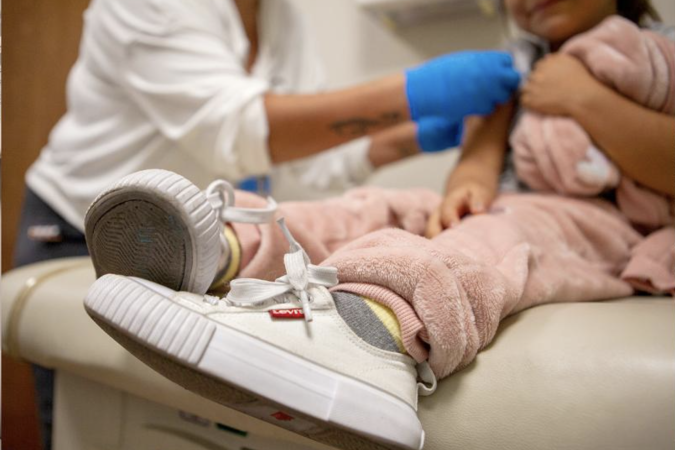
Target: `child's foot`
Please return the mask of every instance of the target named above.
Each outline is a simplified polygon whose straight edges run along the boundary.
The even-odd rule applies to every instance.
[[[424,432],[417,417],[417,375],[413,359],[397,351],[388,351],[364,341],[343,319],[332,296],[326,288],[337,284],[336,269],[311,265],[305,252],[284,229],[291,243],[291,251],[284,260],[288,274],[274,282],[246,279],[233,281],[230,293],[226,299],[174,291],[148,281],[109,274],[97,280],[85,299],[86,310],[101,327],[137,357],[166,377],[201,395],[245,413],[321,442],[348,450],[365,449],[422,449],[424,440]]]
[[[138,172],[125,177],[97,197],[90,207],[85,218],[86,239],[96,272],[99,277],[108,273],[140,277],[174,289],[203,294],[210,288],[217,288],[232,279],[238,267],[239,247],[233,232],[223,224],[227,222],[267,223],[273,219],[276,206],[272,200],[267,209],[255,210],[231,207],[234,202],[234,190],[224,181],[213,182],[205,193],[182,176],[168,171],[155,169]]]
[[[324,287],[310,288],[313,322],[303,320],[299,299],[290,293],[258,306],[236,307],[214,297],[178,292],[148,281],[116,275],[106,275],[96,281],[85,299],[86,310],[103,329],[134,355],[164,376],[191,391],[244,413],[326,444],[349,450],[398,448],[417,450],[423,447],[424,433],[416,414],[417,391],[414,361],[410,357],[371,346],[357,337],[337,314],[331,295]]]

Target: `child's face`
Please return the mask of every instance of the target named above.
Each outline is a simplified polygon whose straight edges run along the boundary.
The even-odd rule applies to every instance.
[[[524,30],[548,41],[554,46],[558,46],[574,35],[585,31],[595,26],[608,16],[617,12],[616,6],[617,0],[505,0],[506,9],[519,27]]]

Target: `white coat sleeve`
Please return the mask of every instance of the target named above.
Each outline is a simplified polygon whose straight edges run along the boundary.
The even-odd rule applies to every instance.
[[[127,46],[122,69],[122,82],[133,100],[165,137],[173,141],[215,174],[234,181],[250,176],[266,174],[272,167],[267,143],[268,126],[263,97],[269,87],[266,82],[248,76],[223,37],[206,28],[202,30],[186,27],[167,27],[160,32],[139,34]]]
[[[332,148],[318,154],[301,159],[287,162],[276,165],[271,173],[273,194],[281,198],[291,199],[304,198],[322,198],[328,195],[336,195],[345,190],[364,183],[374,170],[368,157],[371,141],[370,137],[363,137]],[[285,45],[282,50],[283,54],[279,56],[287,64],[301,69],[295,78],[297,82],[294,93],[318,93],[326,90],[326,74],[308,26],[306,18],[292,6],[286,10],[289,15],[284,18],[286,22],[295,24],[292,30],[284,30]],[[285,21],[277,21],[272,26],[277,26]],[[276,10],[276,16],[281,15]]]

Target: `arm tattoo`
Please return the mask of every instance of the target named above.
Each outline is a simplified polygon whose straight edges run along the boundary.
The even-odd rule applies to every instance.
[[[402,158],[404,158],[415,155],[419,153],[416,148],[406,146],[404,147],[398,147],[397,150],[399,154]]]
[[[401,120],[401,114],[397,112],[387,112],[374,119],[362,117],[358,117],[337,121],[329,125],[329,127],[332,131],[341,136],[359,137],[368,133],[371,129],[396,124]]]

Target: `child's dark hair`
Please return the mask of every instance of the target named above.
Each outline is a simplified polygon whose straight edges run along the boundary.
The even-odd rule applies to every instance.
[[[657,21],[661,20],[660,16],[656,10],[652,5],[650,0],[617,0],[617,11],[619,15],[639,25],[643,24],[644,20],[647,18]]]

